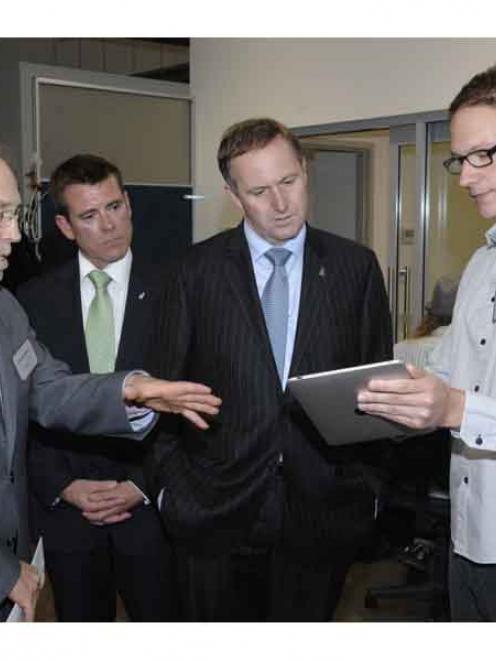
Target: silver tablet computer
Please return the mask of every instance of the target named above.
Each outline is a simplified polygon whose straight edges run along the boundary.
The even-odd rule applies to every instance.
[[[382,438],[392,438],[411,435],[417,432],[402,425],[388,421],[380,417],[366,414],[357,409],[357,393],[373,378],[389,379],[410,378],[403,362],[395,360],[343,369],[294,377],[288,380],[288,387],[325,440],[331,445],[342,445],[374,440]]]

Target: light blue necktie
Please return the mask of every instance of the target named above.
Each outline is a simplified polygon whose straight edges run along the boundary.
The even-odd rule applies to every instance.
[[[107,289],[112,279],[106,272],[99,270],[90,271],[88,276],[95,288],[95,294],[88,311],[85,331],[86,345],[91,373],[105,373],[114,371],[115,357],[115,345],[113,311],[112,302]]]
[[[285,265],[292,252],[283,248],[271,248],[263,254],[273,264],[273,270],[265,286],[261,300],[267,328],[271,343],[274,358],[281,383],[283,382],[286,349],[289,303],[289,287]]]

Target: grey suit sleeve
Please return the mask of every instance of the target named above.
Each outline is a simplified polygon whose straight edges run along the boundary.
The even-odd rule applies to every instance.
[[[33,374],[29,402],[29,417],[45,427],[91,435],[99,434],[130,435],[134,436],[122,398],[122,386],[125,373],[116,373],[105,375],[72,375],[66,364],[54,359],[43,345],[38,344],[34,338],[34,334],[30,332],[30,339],[36,352],[38,363]]]
[[[73,375],[66,364],[52,357],[47,348],[38,342],[25,314],[21,307],[17,305],[14,330],[19,345],[27,340],[31,345],[36,355],[36,364],[29,378],[29,417],[44,427],[77,432],[81,434],[101,434],[127,436],[134,436],[122,398],[122,384],[127,373],[121,372],[102,375],[81,374]]]
[[[146,435],[148,428],[139,433],[133,433],[122,398],[122,384],[127,373],[119,372],[103,375],[72,375],[68,366],[61,361],[54,359],[46,347],[38,342],[24,311],[14,298],[2,290],[6,315],[15,347],[19,347],[28,340],[36,355],[36,364],[30,375],[18,387],[26,389],[25,395],[29,397],[29,417],[45,427],[93,435],[97,434],[127,436],[138,439],[142,438]],[[18,396],[20,401],[24,395],[21,391]]]

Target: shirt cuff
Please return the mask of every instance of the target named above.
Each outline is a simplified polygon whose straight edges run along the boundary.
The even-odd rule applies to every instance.
[[[475,449],[496,451],[496,402],[493,398],[468,391],[465,391],[465,407],[462,422],[459,433],[455,430],[452,432],[455,437],[460,437],[466,445]]]
[[[131,480],[126,481],[130,484],[142,495],[143,499],[143,503],[146,507],[147,506],[151,504],[150,500],[143,491]]]
[[[161,508],[163,501],[165,490],[165,488],[163,488],[160,492],[157,498],[157,504],[159,512],[161,511]]]
[[[158,413],[155,412],[147,407],[143,407],[132,405],[125,405],[126,413],[133,432],[140,432],[152,427],[153,424],[158,416]],[[134,370],[126,375],[123,381],[122,388],[123,398],[124,400],[124,391],[127,381],[132,375],[139,374],[150,376],[146,371],[140,370]]]

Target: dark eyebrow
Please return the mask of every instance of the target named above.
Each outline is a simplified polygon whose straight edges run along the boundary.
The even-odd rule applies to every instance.
[[[88,208],[90,209],[86,209],[78,214],[77,213],[77,217],[82,217],[88,214],[96,212],[98,210],[95,208]]]

